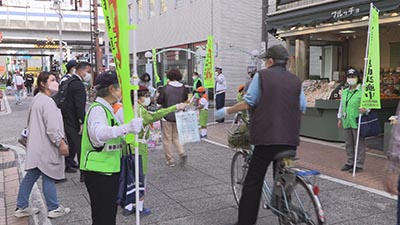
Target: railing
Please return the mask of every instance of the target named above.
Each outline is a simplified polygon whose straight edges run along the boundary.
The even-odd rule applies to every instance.
[[[59,16],[54,9],[46,7],[41,8],[19,7],[0,6],[0,27],[7,28],[22,28],[35,29],[37,28],[49,30],[58,30],[58,26],[54,26],[55,23],[59,24]],[[86,30],[90,23],[90,11],[72,11],[62,10],[63,20],[63,30],[74,30],[81,29]],[[105,27],[104,22],[104,18],[102,14],[102,10],[98,10],[100,12],[98,21],[100,30],[104,30]]]

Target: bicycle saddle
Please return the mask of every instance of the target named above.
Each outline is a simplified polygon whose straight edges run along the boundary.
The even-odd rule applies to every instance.
[[[296,150],[287,150],[280,152],[275,155],[273,159],[274,160],[279,160],[285,158],[292,158],[296,156]]]

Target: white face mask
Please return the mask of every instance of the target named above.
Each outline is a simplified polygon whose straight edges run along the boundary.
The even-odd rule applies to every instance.
[[[59,85],[56,81],[52,81],[54,82],[49,83],[48,88],[52,93],[54,93],[58,91],[59,89]]]
[[[121,101],[121,97],[119,97],[113,93],[110,94],[116,99],[116,103],[120,103]]]
[[[90,83],[91,79],[91,74],[90,73],[86,73],[83,79],[85,82]]]
[[[358,80],[357,78],[347,78],[347,83],[351,86],[356,85]]]
[[[215,75],[216,76],[220,75],[219,74],[216,70]]]
[[[146,97],[142,103],[140,104],[146,107],[150,105],[151,99],[150,101],[150,97]]]
[[[196,76],[192,76],[192,79],[195,80],[199,77]]]
[[[75,74],[76,73],[76,69],[74,68],[71,69],[71,74]]]

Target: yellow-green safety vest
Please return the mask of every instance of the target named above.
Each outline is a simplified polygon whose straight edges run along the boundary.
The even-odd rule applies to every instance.
[[[109,127],[110,126],[118,126],[120,125],[112,112],[104,106],[98,102],[94,102],[90,107],[85,119],[83,130],[82,139],[81,154],[80,165],[80,169],[86,171],[91,171],[103,173],[116,173],[120,172],[120,161],[124,144],[124,138],[120,137],[112,139],[106,142],[104,146],[99,148],[95,148],[92,144],[89,138],[88,134],[87,123],[87,119],[91,111],[95,107],[102,107],[106,114]]]

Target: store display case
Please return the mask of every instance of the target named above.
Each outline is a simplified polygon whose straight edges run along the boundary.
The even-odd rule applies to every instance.
[[[306,114],[302,116],[300,135],[330,141],[344,141],[343,136],[343,129],[337,127],[337,114],[340,103],[341,91],[348,86],[345,82],[339,82],[324,80],[305,80],[303,83],[303,90],[307,100],[307,109]],[[396,107],[400,98],[399,92],[400,84],[399,82],[400,74],[394,73],[383,75],[382,73],[381,84],[381,108],[378,113],[381,124],[382,132],[384,127],[384,122],[386,122],[390,116],[395,114]]]

